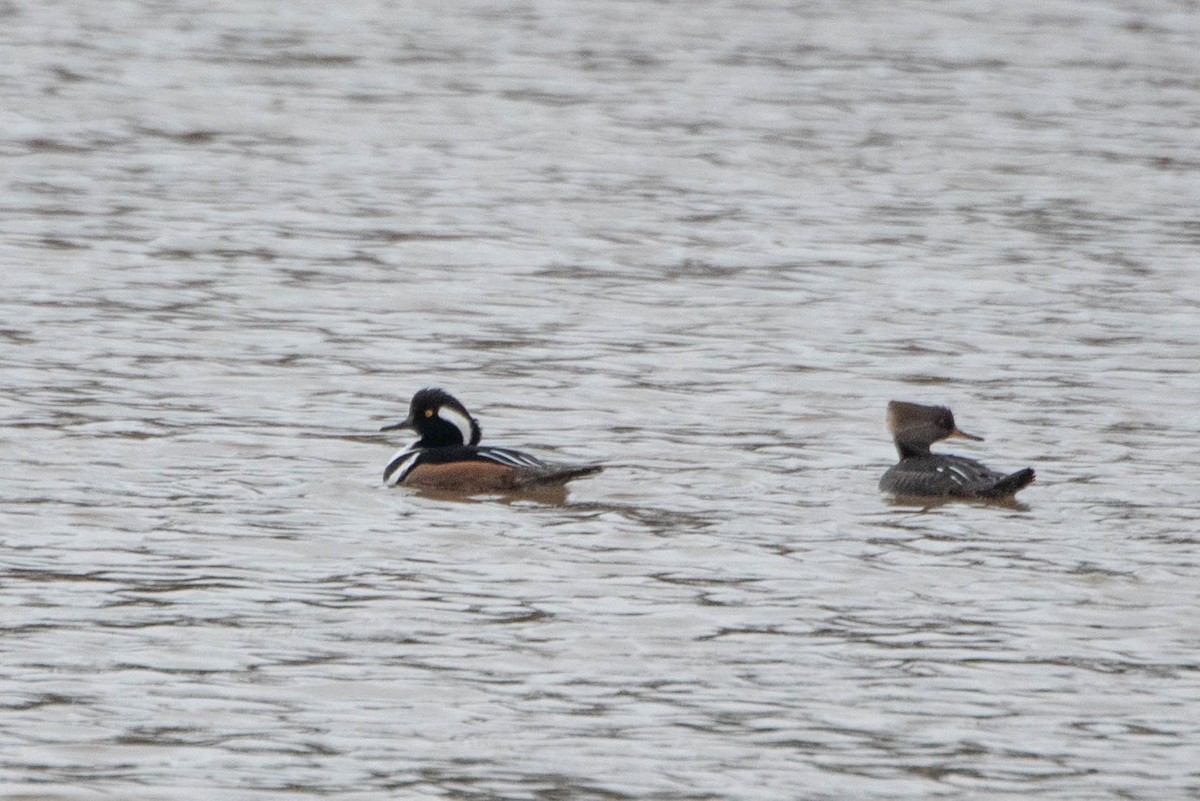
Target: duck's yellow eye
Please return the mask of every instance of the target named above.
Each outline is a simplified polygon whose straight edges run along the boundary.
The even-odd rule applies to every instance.
[[[434,411],[431,409],[426,409],[425,412],[425,417],[431,417],[434,415]]]

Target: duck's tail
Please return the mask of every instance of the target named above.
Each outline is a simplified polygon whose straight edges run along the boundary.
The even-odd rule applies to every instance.
[[[521,471],[517,479],[517,485],[521,487],[547,486],[560,485],[577,478],[597,473],[603,469],[603,465],[593,464],[580,465],[546,464],[534,469]]]
[[[1035,471],[1031,468],[1025,468],[1002,477],[997,481],[982,495],[987,497],[998,498],[1009,497],[1035,481]]]

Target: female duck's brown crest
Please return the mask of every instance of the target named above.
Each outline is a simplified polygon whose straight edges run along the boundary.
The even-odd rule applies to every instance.
[[[895,438],[908,440],[912,439],[924,441],[928,444],[938,440],[953,437],[981,441],[982,437],[966,433],[957,428],[952,412],[948,407],[927,405],[894,400],[889,402],[887,411],[888,427]]]

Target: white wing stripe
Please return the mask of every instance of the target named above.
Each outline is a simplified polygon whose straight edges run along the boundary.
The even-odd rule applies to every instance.
[[[948,466],[948,471],[954,475],[953,480],[961,486],[967,485],[971,481],[971,476],[962,468],[955,465]]]
[[[538,467],[544,464],[533,456],[519,452],[501,448],[485,447],[478,449],[478,453],[488,459],[498,463],[516,467]]]

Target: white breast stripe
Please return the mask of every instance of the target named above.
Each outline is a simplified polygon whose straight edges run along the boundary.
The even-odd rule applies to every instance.
[[[438,417],[450,423],[458,428],[461,433],[463,444],[470,444],[472,437],[472,427],[470,418],[448,406],[440,406],[437,412]]]
[[[396,486],[406,477],[422,454],[420,450],[404,450],[397,453],[389,463],[384,476],[385,485]]]

